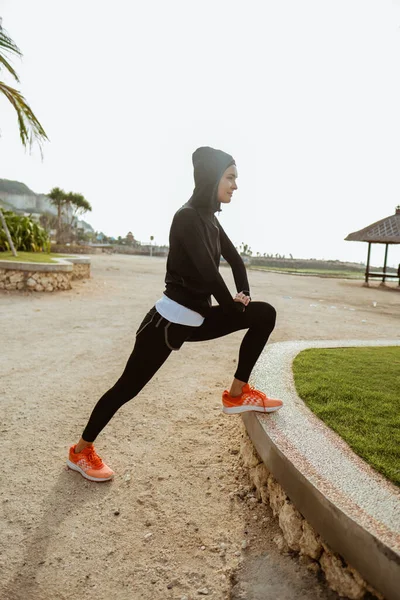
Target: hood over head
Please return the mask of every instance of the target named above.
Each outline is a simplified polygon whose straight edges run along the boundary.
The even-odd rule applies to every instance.
[[[191,198],[187,204],[205,213],[212,214],[220,210],[220,203],[217,198],[218,185],[223,174],[228,167],[236,164],[232,156],[220,150],[209,147],[200,147],[193,153],[192,158],[194,173],[195,187]]]

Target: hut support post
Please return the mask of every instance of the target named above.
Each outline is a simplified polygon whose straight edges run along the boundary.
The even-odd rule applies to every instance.
[[[366,267],[365,278],[365,282],[368,283],[369,277],[370,258],[371,248],[371,242],[369,242],[368,245],[367,263]]]
[[[385,253],[384,263],[383,272],[384,273],[382,281],[384,283],[386,279],[385,275],[386,273],[387,264],[388,246],[390,244],[386,244]]]

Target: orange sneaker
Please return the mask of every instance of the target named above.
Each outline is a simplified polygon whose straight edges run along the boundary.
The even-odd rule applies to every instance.
[[[69,458],[67,461],[68,468],[79,472],[82,476],[91,481],[101,482],[111,480],[115,473],[107,466],[97,454],[92,444],[91,444],[78,453],[75,453],[75,445],[72,446],[69,451]]]
[[[283,406],[283,402],[280,400],[267,398],[267,396],[262,392],[252,387],[248,383],[243,386],[241,395],[237,397],[232,397],[227,390],[224,391],[222,396],[223,406],[223,412],[227,414],[236,414],[248,411],[268,412],[274,412],[278,410]]]

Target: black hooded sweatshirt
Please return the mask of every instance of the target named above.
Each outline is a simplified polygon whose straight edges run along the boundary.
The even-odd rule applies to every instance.
[[[232,314],[245,310],[243,303],[235,302],[219,271],[220,255],[231,265],[237,291],[250,295],[246,269],[242,259],[215,216],[215,212],[220,210],[220,204],[217,199],[218,184],[225,170],[235,163],[233,157],[224,152],[208,147],[197,148],[192,157],[194,169],[195,188],[191,199],[177,211],[172,222],[169,241],[170,245],[167,266],[165,295],[180,304],[197,312],[206,318],[211,306],[211,294],[215,298],[225,313]]]

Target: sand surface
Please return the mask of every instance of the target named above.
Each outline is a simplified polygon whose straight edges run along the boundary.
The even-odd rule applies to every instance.
[[[0,292],[1,365],[0,374],[2,465],[0,492],[0,598],[7,600],[130,600],[193,599],[198,598],[259,600],[263,598],[294,599],[335,598],[296,558],[280,555],[272,540],[279,530],[265,506],[253,506],[246,495],[248,482],[238,454],[242,432],[239,418],[221,414],[221,392],[229,385],[234,372],[242,331],[216,341],[185,345],[169,359],[140,395],[122,408],[95,442],[98,452],[117,473],[113,483],[93,484],[64,467],[69,445],[78,439],[95,402],[119,377],[132,348],[136,330],[143,317],[163,291],[165,259],[114,255],[92,256],[92,279],[75,283],[71,291],[52,294]],[[360,282],[249,271],[253,299],[270,301],[278,311],[277,326],[270,341],[309,339],[371,339],[400,338],[400,293],[379,288],[362,288]],[[234,292],[230,269],[220,269]]]

